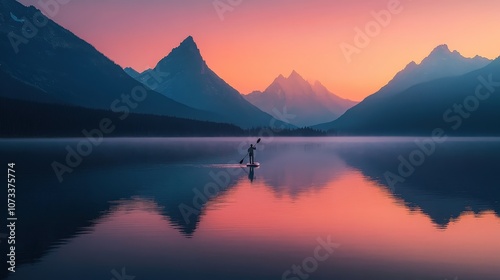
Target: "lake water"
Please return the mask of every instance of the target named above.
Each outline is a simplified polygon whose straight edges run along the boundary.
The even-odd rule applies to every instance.
[[[51,165],[56,161],[64,165],[68,147],[76,147],[80,139],[54,140],[0,140],[0,148],[3,164],[15,160],[17,181],[16,272],[4,276],[8,279],[114,279],[118,280],[185,279],[348,279],[461,279],[500,279],[500,138],[477,139],[457,138],[419,150],[414,138],[264,138],[257,147],[256,160],[262,164],[260,168],[251,170],[236,163],[244,156],[239,153],[256,139],[236,138],[220,139],[108,139],[97,147],[59,181]],[[397,171],[402,159],[410,164]],[[393,175],[391,184],[386,177],[389,171]],[[6,214],[2,209],[2,221]]]

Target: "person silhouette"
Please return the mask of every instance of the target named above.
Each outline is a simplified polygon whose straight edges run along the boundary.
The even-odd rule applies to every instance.
[[[250,164],[254,164],[254,150],[256,150],[256,149],[253,145],[252,143],[251,145],[248,149],[249,158],[250,162]]]

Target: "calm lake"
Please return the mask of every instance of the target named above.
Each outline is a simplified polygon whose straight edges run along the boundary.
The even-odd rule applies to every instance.
[[[238,164],[255,138],[139,139],[107,139],[79,161],[75,159],[71,171],[63,174],[61,183],[52,167],[55,162],[66,165],[67,148],[75,149],[81,139],[40,140],[0,140],[1,159],[4,165],[12,161],[16,163],[16,206],[18,221],[16,227],[16,273],[3,274],[8,279],[103,279],[107,280],[202,279],[227,280],[244,279],[339,279],[343,280],[370,279],[460,279],[500,280],[500,138],[451,138],[438,144],[417,138],[340,138],[263,138],[256,151],[256,161],[261,163],[260,168],[251,169]],[[3,208],[0,218],[5,222],[6,214]]]

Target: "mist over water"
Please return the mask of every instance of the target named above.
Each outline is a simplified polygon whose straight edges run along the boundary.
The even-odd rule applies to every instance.
[[[265,138],[257,145],[256,160],[262,167],[253,169],[238,164],[245,154],[239,153],[256,140],[243,138],[155,139],[107,139],[59,182],[51,166],[54,161],[65,163],[67,145],[74,146],[80,139],[43,140],[0,140],[0,151],[6,160],[16,160],[18,213],[17,244],[17,272],[7,279],[112,279],[125,268],[126,274],[141,279],[280,279],[290,270],[285,279],[303,279],[291,269],[293,265],[302,266],[301,271],[311,279],[456,279],[500,279],[500,245],[500,197],[498,163],[500,156],[500,138],[451,138],[439,145],[404,181],[390,186],[384,174],[391,172],[397,175],[401,157],[406,158],[416,149],[415,138]],[[339,246],[330,252],[325,249],[320,253],[328,253],[325,260],[317,260],[313,270],[305,260],[313,258],[320,241],[329,239]]]

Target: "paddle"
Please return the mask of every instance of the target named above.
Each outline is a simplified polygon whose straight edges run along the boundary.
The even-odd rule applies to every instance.
[[[239,164],[243,164],[243,162],[248,155],[249,154],[247,151],[247,153],[243,159],[239,162]],[[261,139],[262,138],[259,138],[256,143],[256,146],[259,142],[260,144]]]

